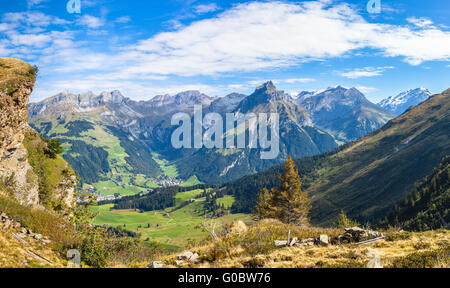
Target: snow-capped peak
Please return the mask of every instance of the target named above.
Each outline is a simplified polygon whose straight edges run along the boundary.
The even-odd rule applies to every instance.
[[[406,111],[409,107],[417,105],[428,99],[432,95],[429,90],[423,87],[419,87],[421,88],[411,89],[401,93],[395,96],[391,96],[381,101],[378,105],[392,112],[397,115],[400,115]]]

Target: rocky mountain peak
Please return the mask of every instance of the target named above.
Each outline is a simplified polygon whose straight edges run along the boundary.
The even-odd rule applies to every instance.
[[[263,84],[264,85],[259,86],[256,88],[256,92],[271,93],[276,92],[277,90],[275,86],[272,81],[269,81]]]
[[[421,87],[422,88],[411,89],[404,92],[399,93],[398,95],[389,97],[381,101],[378,105],[388,110],[397,115],[399,115],[406,111],[409,107],[417,105],[428,99],[432,94],[428,89]]]
[[[210,104],[213,100],[214,99],[198,91],[194,90],[190,91],[186,91],[179,93],[174,96],[175,102],[177,104],[198,105],[206,105]]]
[[[111,92],[102,92],[100,95],[104,103],[119,104],[121,104],[125,99],[125,98],[119,90],[115,90]]]

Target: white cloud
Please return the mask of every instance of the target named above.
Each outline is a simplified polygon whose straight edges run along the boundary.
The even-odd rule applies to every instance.
[[[359,90],[360,92],[365,93],[370,93],[378,90],[376,89],[378,88],[363,86],[356,86],[355,88]]]
[[[17,46],[23,45],[28,46],[43,47],[45,46],[52,41],[52,38],[47,34],[17,34],[13,33],[15,34],[10,34],[11,44]]]
[[[290,84],[303,83],[308,83],[316,81],[315,79],[309,78],[289,78],[291,79],[286,79],[278,80],[279,82],[284,83]]]
[[[355,69],[351,71],[341,73],[341,76],[352,79],[355,79],[363,77],[371,77],[378,76],[382,75],[383,72],[389,69],[394,69],[394,67],[390,66],[386,66],[388,67],[367,67]]]
[[[367,48],[378,50],[386,57],[403,57],[405,61],[413,65],[417,65],[430,60],[445,60],[450,58],[450,32],[436,29],[420,29],[412,30],[407,27],[384,24],[368,23],[348,5],[342,4],[329,7],[322,2],[303,2],[299,4],[291,4],[275,2],[239,4],[214,18],[198,21],[172,32],[161,33],[151,38],[141,41],[134,47],[128,47],[139,59],[139,63],[128,68],[139,75],[148,73],[173,74],[186,76],[207,75],[237,71],[253,71],[275,67],[285,67],[316,59],[324,59],[346,55],[358,49]]]
[[[127,23],[131,21],[131,17],[129,16],[123,16],[118,18],[113,22],[120,23]]]
[[[418,27],[422,28],[427,27],[432,25],[433,23],[430,19],[424,18],[409,17],[408,19],[407,17],[407,21],[412,24]]]
[[[212,3],[210,4],[202,5],[198,5],[194,7],[193,6],[193,11],[198,14],[202,14],[214,12],[220,9],[220,7],[216,5],[218,4]]]
[[[11,25],[15,25],[24,24],[30,27],[46,27],[50,25],[59,25],[70,24],[70,22],[62,19],[55,16],[48,15],[41,12],[34,12],[30,11],[28,12],[6,13],[2,17],[3,22],[7,22]]]
[[[103,19],[94,16],[88,15],[87,14],[82,16],[77,20],[77,24],[81,26],[84,26],[91,29],[96,29],[101,27],[105,24]]]
[[[49,0],[27,0],[27,6],[30,8],[34,6],[38,5],[44,2],[46,2]]]

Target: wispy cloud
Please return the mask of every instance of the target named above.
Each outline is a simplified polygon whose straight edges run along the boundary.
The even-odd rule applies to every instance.
[[[27,11],[29,12],[24,12],[6,13],[3,15],[2,20],[4,22],[10,23],[10,25],[23,25],[26,27],[47,27],[51,25],[55,25],[70,24],[70,22],[62,19],[58,17],[45,14],[41,12],[33,11]]]
[[[356,86],[355,88],[357,89],[363,93],[370,93],[378,90],[376,89],[378,88],[363,86]]]
[[[49,1],[50,0],[27,0],[27,4],[28,8],[33,8],[31,7],[36,6],[42,3]]]
[[[220,8],[217,4],[213,3],[210,4],[200,5],[198,5],[193,7],[193,11],[197,14],[202,14],[214,12],[219,10]]]
[[[115,23],[126,23],[131,22],[131,17],[129,16],[124,16],[120,17],[114,20]]]
[[[428,27],[432,26],[433,24],[433,23],[430,19],[426,18],[422,18],[410,17],[406,19],[408,20],[407,21],[412,24],[416,26],[421,28]]]
[[[88,14],[82,16],[77,20],[77,24],[91,29],[97,29],[105,25],[105,21],[101,18],[89,15],[86,15]]]
[[[355,69],[351,71],[344,72],[340,74],[341,76],[352,79],[355,79],[363,77],[370,77],[379,76],[383,74],[386,70],[394,69],[395,68],[391,66],[387,66],[385,67],[367,67]]]

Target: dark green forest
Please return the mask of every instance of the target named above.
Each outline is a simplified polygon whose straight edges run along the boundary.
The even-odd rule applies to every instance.
[[[415,185],[413,192],[400,203],[396,205],[383,222],[381,226],[397,226],[409,231],[422,231],[433,230],[441,228],[449,228],[448,223],[450,223],[450,156],[446,156],[438,167],[434,170],[431,175],[427,176]]]

